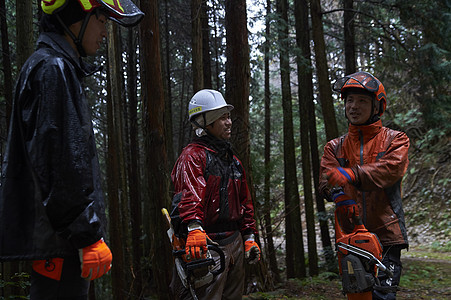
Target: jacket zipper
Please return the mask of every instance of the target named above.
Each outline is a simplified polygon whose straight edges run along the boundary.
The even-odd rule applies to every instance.
[[[362,166],[364,163],[363,157],[364,141],[363,134],[361,130],[359,129],[360,148],[360,165]],[[362,191],[362,201],[363,219],[363,223],[366,227],[366,217],[367,219],[366,212],[366,200],[365,193],[366,192]]]

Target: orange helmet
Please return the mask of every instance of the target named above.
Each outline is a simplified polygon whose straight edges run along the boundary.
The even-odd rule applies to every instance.
[[[387,100],[385,90],[383,85],[378,79],[368,72],[361,71],[351,74],[339,79],[334,83],[333,90],[341,93],[342,100],[345,100],[347,89],[352,88],[359,88],[369,92],[375,96],[374,98],[379,104],[379,110],[378,115],[380,116],[384,113],[387,104]]]

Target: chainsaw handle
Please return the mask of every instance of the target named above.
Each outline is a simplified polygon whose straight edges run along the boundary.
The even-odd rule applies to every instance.
[[[214,276],[219,274],[223,272],[225,269],[225,256],[223,251],[218,246],[214,245],[207,245],[208,250],[213,251],[219,254],[220,260],[220,268],[211,272]]]

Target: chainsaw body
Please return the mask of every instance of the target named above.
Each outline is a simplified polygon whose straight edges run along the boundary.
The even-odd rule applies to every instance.
[[[167,230],[167,234],[172,246],[173,250],[172,252],[177,273],[184,287],[190,291],[194,300],[198,299],[195,293],[195,289],[203,286],[212,282],[215,275],[222,273],[225,269],[225,256],[223,251],[216,245],[207,245],[207,253],[205,259],[199,259],[187,262],[186,258],[185,247],[185,241],[177,236],[174,231],[169,214],[165,208],[163,208],[162,212],[166,219],[169,229]],[[216,265],[215,261],[211,253],[212,251],[217,253],[219,256],[219,268],[214,268]]]
[[[388,273],[392,273],[382,264],[382,247],[377,236],[366,229],[358,216],[353,218],[354,222],[354,230],[350,233],[345,233],[341,228],[337,214],[335,210],[336,249],[338,257],[339,270],[342,280],[343,293],[347,294],[348,299],[372,299],[372,292],[373,288],[378,282],[377,278],[379,269]]]

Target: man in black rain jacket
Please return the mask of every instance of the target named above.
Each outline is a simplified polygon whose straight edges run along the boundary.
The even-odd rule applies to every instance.
[[[142,12],[128,0],[108,4],[101,0],[92,0],[81,3],[75,0],[41,1],[44,14],[41,22],[44,32],[40,34],[37,44],[37,49],[24,64],[17,82],[2,176],[2,184],[0,192],[0,261],[21,260],[33,260],[33,270],[31,278],[31,299],[87,299],[89,281],[102,276],[111,268],[112,254],[104,240],[106,223],[103,193],[101,187],[99,166],[90,112],[82,83],[83,79],[100,69],[82,61],[81,56],[95,55],[106,35],[105,23],[109,17],[123,25],[135,25],[142,17]]]

